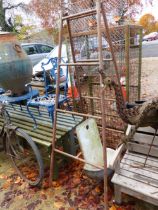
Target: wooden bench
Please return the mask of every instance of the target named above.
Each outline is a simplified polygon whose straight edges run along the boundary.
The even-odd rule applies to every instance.
[[[156,136],[152,146],[150,154],[144,168],[144,163],[146,159],[153,137],[155,131],[152,128],[149,127],[145,128],[139,128],[134,137],[128,144],[128,148],[126,152],[121,161],[117,162],[116,171],[112,179],[115,189],[115,200],[117,203],[121,203],[121,192],[128,194],[137,198],[153,204],[158,206],[158,136]]]
[[[9,114],[12,124],[13,124],[24,130],[27,134],[31,136],[33,140],[34,141],[39,144],[49,147],[51,146],[53,129],[52,124],[52,122],[46,110],[40,110],[41,115],[39,115],[38,109],[34,108],[30,108],[37,121],[37,129],[34,129],[34,122],[33,120],[28,113],[26,106],[22,106],[22,110],[21,111],[20,106],[16,105],[12,106],[7,104],[6,108]],[[56,137],[57,141],[62,142],[65,146],[70,154],[74,154],[75,153],[74,142],[74,137],[73,133],[76,126],[83,121],[83,117],[77,116],[70,114],[57,112],[57,126]],[[0,116],[0,128],[1,128],[3,124],[3,120]]]

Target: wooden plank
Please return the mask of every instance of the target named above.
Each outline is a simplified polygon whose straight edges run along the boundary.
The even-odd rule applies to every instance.
[[[112,182],[115,184],[119,185],[120,187],[121,192],[128,194],[137,198],[153,204],[156,205],[158,205],[158,188],[151,186],[150,186],[147,184],[139,182],[140,181],[133,180],[124,176],[120,175],[115,173],[112,179]]]
[[[32,137],[36,138],[34,139],[39,139],[39,141],[48,142],[46,141],[51,142],[52,138],[49,138],[42,135],[38,134],[34,132],[32,132],[28,130],[27,130],[22,126],[17,126],[20,128],[25,132]],[[1,128],[1,124],[0,126]],[[59,135],[58,137],[60,137]]]
[[[123,158],[121,161],[121,163],[131,165],[134,167],[138,166],[138,167],[143,165],[145,161],[145,159],[138,158],[136,161],[133,157],[134,160],[133,161],[131,157],[131,159]],[[147,169],[150,170],[155,171],[153,172],[158,172],[158,166],[157,162],[152,162],[152,160],[147,159],[146,166]]]
[[[39,130],[38,126],[36,130],[35,128],[33,131],[33,124],[27,121],[24,121],[22,117],[21,120],[21,122],[20,122],[16,119],[15,118],[11,118],[13,122],[13,124],[14,124],[19,127],[26,131],[29,135],[36,137],[38,137],[40,139],[51,141],[52,137],[52,128],[49,129],[49,132],[45,132],[45,131],[41,129],[41,127],[44,127],[42,126],[41,125]],[[58,130],[57,128],[58,133],[57,131],[57,139],[61,138],[62,135],[65,135],[66,131],[64,132],[65,131],[60,131],[60,129]],[[47,129],[49,128],[46,127],[45,129],[48,131]],[[49,139],[46,137],[50,137]],[[19,118],[19,117],[20,116],[16,117]],[[43,136],[44,135],[46,136]]]
[[[43,145],[49,147],[51,146],[51,142],[44,141],[33,137],[32,136],[32,140],[37,143],[41,145]]]
[[[26,128],[25,127],[21,125],[22,126],[16,125],[23,130],[29,135],[32,137],[38,138],[38,139],[46,141],[51,142],[52,138],[50,137],[45,136],[41,134],[37,133],[34,131],[26,130]],[[61,137],[62,136],[57,135],[57,139]]]
[[[70,129],[78,124],[78,123],[73,122],[75,121],[68,120],[64,118],[63,119],[59,118],[57,118],[57,124],[60,125],[64,125]],[[27,111],[27,114],[26,112],[18,111],[11,110],[10,112],[9,110],[9,114],[11,118],[13,114],[15,119],[17,114],[18,115],[17,118],[21,117],[20,116],[28,118],[30,118],[34,124],[34,121],[33,120]],[[38,123],[36,124],[41,124],[40,121],[42,122],[46,121],[45,122],[52,124],[50,117],[45,117],[42,115],[34,115],[34,113],[31,114],[33,114],[35,118]]]
[[[149,197],[147,196],[154,198],[158,201],[158,191],[157,187],[149,186],[148,184],[142,183],[138,181],[132,179],[121,175],[115,174],[113,178],[112,177],[112,182],[132,190],[136,192],[136,191],[143,195]]]
[[[21,111],[21,109],[16,107],[15,109],[14,109],[10,107],[8,108],[7,106],[7,110],[8,112],[12,112],[12,111],[20,113],[29,114],[27,109],[23,108]],[[40,112],[42,117],[46,117],[49,118],[49,114],[48,111],[40,110]],[[30,109],[31,112],[35,115],[40,116],[38,110],[39,109]]]
[[[24,121],[32,123],[33,126],[34,124],[34,122],[32,118],[23,116],[24,115],[19,115],[11,113],[10,114],[11,119],[14,118]],[[39,118],[40,119],[36,119],[37,125],[40,125],[45,126],[49,128],[52,128],[52,121],[51,123],[45,120],[43,120]],[[61,122],[59,125],[58,123],[58,128],[61,130],[68,131],[72,129],[72,127],[65,125],[64,126]]]
[[[150,148],[148,145],[145,145],[133,143],[129,142],[128,145],[128,150],[130,151],[139,153],[144,154],[148,154],[148,152]],[[152,146],[151,148],[150,155],[156,157],[158,157],[158,148]]]
[[[145,160],[146,159],[146,155],[142,154],[129,152],[127,151],[124,156],[125,160],[127,158],[128,159],[135,160],[139,161],[137,160],[141,159]],[[153,162],[154,162],[158,163],[158,158],[149,156],[148,159],[149,160]]]
[[[79,123],[82,119],[83,121],[83,117],[78,117],[74,116],[74,118],[72,115],[62,114],[57,114],[58,118],[58,120],[62,120],[67,121],[68,119],[71,123],[71,121],[77,123]],[[37,109],[34,113],[34,109],[33,112],[31,110],[32,114],[36,117],[34,118],[39,118],[43,120],[45,119],[46,120],[50,119],[49,120],[51,123],[51,120],[48,114],[48,112],[46,112],[40,111],[41,115],[40,116],[38,111]],[[30,116],[27,110],[20,111],[22,110],[18,109],[20,110],[15,110],[11,108],[7,109],[9,112],[10,113],[16,113],[30,117]]]
[[[15,114],[27,117],[32,119],[29,113],[27,112],[13,110],[9,110],[8,114],[9,112],[9,116],[11,114]],[[51,120],[50,117],[42,115],[36,114],[35,115],[32,111],[33,116],[34,114],[35,119],[40,119],[46,121],[46,120],[50,122],[51,124]]]
[[[20,115],[16,114],[10,113],[9,114],[12,120],[12,118],[13,118],[28,122],[32,123],[33,126],[34,124],[34,122],[32,118],[24,116],[19,114]],[[37,119],[36,122],[37,120],[37,124],[51,128],[52,128],[52,123],[45,121],[44,121]]]
[[[155,130],[151,127],[139,127],[138,130],[140,132],[144,132],[154,134],[155,132]]]
[[[79,122],[84,119],[82,118],[84,117],[79,116],[66,113],[61,113],[59,112],[56,114],[60,116],[58,117],[65,118],[69,118],[73,120],[73,122],[75,117],[75,121]],[[20,106],[16,105],[14,105],[15,109],[17,109],[16,111],[19,111],[23,113],[23,112],[28,114],[28,112],[26,108],[26,106],[22,106],[23,111],[21,111]],[[29,109],[34,113],[32,114],[39,115],[38,109],[33,107],[29,107]],[[48,111],[45,109],[46,110],[42,109],[42,110],[40,109],[41,114],[44,115],[45,118],[46,116],[49,117]],[[8,107],[7,105],[7,109],[9,110],[13,110],[15,111],[12,107],[10,104]]]
[[[131,142],[135,142],[134,141],[141,143],[139,144],[145,144],[150,145],[151,144],[153,139],[153,135],[145,134],[141,133],[137,133],[135,134],[133,139],[131,139]],[[153,145],[158,146],[158,136],[155,136],[155,138],[153,144]]]
[[[150,188],[150,186],[157,188],[158,190],[158,180],[154,180],[149,177],[146,177],[142,175],[134,173],[130,171],[128,171],[121,169],[119,173],[119,175],[121,175],[125,177],[132,179],[130,180],[139,181],[141,183],[147,184]]]
[[[10,109],[8,108],[13,109],[14,106],[14,109],[19,110],[21,111],[21,107],[23,110],[27,110],[27,106],[25,105],[21,105],[21,106],[17,104],[11,104],[13,105],[9,104],[5,106],[7,107],[5,108]],[[30,107],[32,106],[29,107],[30,109],[31,110],[37,111],[37,108],[35,107]],[[44,112],[43,106],[41,110],[43,110]],[[40,106],[40,108],[41,108],[41,107]],[[46,111],[45,110],[45,112],[46,112]]]
[[[41,134],[42,136],[42,133],[45,137],[49,137],[52,138],[52,132],[48,132],[40,129],[39,128],[35,129],[32,129],[32,125],[31,127],[18,122],[18,123],[14,121],[14,125],[15,125],[26,130],[26,131],[30,131],[36,133],[37,134]],[[60,138],[62,136],[59,134],[58,133],[57,138]]]
[[[52,128],[47,128],[43,126],[38,125],[37,129],[36,129],[38,133],[38,130],[45,131],[46,131],[51,134],[52,132]],[[14,122],[23,124],[24,125],[30,126],[30,130],[32,130],[33,127],[32,124],[31,124],[28,122],[23,122],[25,121],[22,122],[16,119],[12,119],[13,125],[14,123]],[[59,135],[63,135],[67,132],[63,131],[57,129],[57,134]]]
[[[144,168],[137,168],[130,166],[132,165],[126,165],[128,164],[121,163],[120,166],[120,172],[123,171],[131,172],[135,175],[133,176],[137,178],[138,175],[141,181],[142,180],[143,182],[143,179],[146,180],[146,178],[150,178],[149,181],[154,183],[156,180],[157,184],[157,188],[158,186],[158,174],[152,171],[150,171],[146,170],[145,166]]]
[[[31,86],[41,87],[45,87],[45,86],[44,82],[34,81],[32,81],[31,84]]]
[[[57,112],[57,114],[59,117],[63,117],[73,119],[73,121],[75,117],[75,120],[79,120],[77,121],[81,120],[79,121],[83,120],[83,117],[72,114],[65,113]]]

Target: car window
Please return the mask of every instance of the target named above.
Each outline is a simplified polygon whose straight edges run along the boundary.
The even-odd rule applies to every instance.
[[[25,51],[28,55],[37,54],[38,53],[37,50],[34,45],[25,45],[27,46],[22,46]]]
[[[36,45],[36,46],[38,49],[39,53],[49,53],[52,49],[53,51],[53,47],[52,47],[45,45]]]
[[[58,57],[58,52],[59,46],[57,46],[46,56],[49,60],[49,58],[53,58]],[[66,45],[63,44],[62,47],[62,52],[61,55],[62,53],[62,58],[67,58],[67,50]]]

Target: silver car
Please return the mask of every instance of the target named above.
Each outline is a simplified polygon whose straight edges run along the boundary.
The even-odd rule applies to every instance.
[[[54,48],[53,46],[45,44],[39,43],[22,43],[21,45],[22,47],[30,58],[33,66],[35,65],[49,54]]]

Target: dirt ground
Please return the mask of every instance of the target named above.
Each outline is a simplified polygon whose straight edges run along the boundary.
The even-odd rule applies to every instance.
[[[141,90],[141,94],[142,98],[146,99],[147,98],[149,99],[153,97],[158,97],[158,58],[154,57],[155,58],[143,58],[142,63],[142,71]]]
[[[84,174],[82,169],[82,165],[77,163],[71,163],[67,166],[62,168],[60,172],[58,180],[52,182],[52,187],[50,190],[48,187],[48,174],[46,170],[45,180],[42,184],[41,188],[33,188],[29,186],[18,177],[15,173],[10,162],[4,153],[0,151],[0,210],[7,210],[5,209],[14,210],[80,210],[85,209],[96,210],[103,209],[103,184],[102,182],[98,184],[97,182],[90,179]],[[142,65],[142,98],[150,98],[158,95],[158,58],[144,58]],[[125,195],[123,195],[124,204],[120,207],[113,206],[111,210],[155,210],[158,208],[151,205],[141,201],[135,199]],[[108,194],[109,205],[112,206],[113,196],[113,187],[110,183],[109,187]]]

